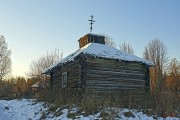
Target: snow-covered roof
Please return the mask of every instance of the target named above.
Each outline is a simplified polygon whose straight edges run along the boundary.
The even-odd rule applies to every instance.
[[[153,66],[154,64],[146,60],[131,54],[129,54],[125,52],[119,50],[113,47],[107,45],[96,43],[90,43],[80,49],[69,55],[57,63],[51,66],[45,70],[44,69],[43,73],[47,73],[54,68],[65,63],[72,61],[74,61],[75,58],[82,53],[84,54],[88,54],[94,56],[94,57],[105,58],[116,59],[125,61],[129,61],[140,62],[148,65],[149,66]]]

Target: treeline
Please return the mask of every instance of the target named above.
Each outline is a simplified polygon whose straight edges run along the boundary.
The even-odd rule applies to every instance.
[[[13,78],[2,81],[0,81],[0,99],[7,99],[22,98],[22,97],[25,98],[32,98],[31,86],[39,81],[39,79],[35,78],[29,78],[27,79],[23,77],[15,77],[17,78]]]

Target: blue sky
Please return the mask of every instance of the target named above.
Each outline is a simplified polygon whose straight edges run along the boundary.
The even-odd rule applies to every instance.
[[[5,36],[7,42],[9,47],[12,51],[12,57],[13,75],[18,76],[25,75],[28,71],[31,61],[41,56],[46,54],[46,52],[57,48],[64,53],[64,57],[78,49],[78,39],[89,32],[89,24],[88,20],[93,13],[96,23],[93,26],[93,33],[104,33],[112,37],[117,44],[119,44],[125,41],[130,43],[133,47],[137,56],[142,57],[142,52],[149,41],[155,38],[159,38],[166,46],[168,51],[168,56],[171,58],[176,57],[179,61],[180,59],[179,47],[180,43],[180,0],[116,0],[51,0],[0,0],[0,34]]]

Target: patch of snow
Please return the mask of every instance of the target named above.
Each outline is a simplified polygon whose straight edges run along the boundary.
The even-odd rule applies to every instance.
[[[56,116],[50,113],[45,103],[41,102],[36,102],[35,100],[23,99],[21,100],[0,100],[0,120],[39,120],[41,117],[42,113],[45,113],[46,117],[45,116],[45,120],[72,120],[72,119],[67,117],[68,113],[71,112],[77,112],[78,108],[79,107],[67,108],[59,108],[55,111],[59,110],[63,113],[58,116]],[[105,109],[106,112],[109,112],[113,110],[118,114],[118,117],[114,118],[117,120],[154,120],[153,116],[148,116],[142,112],[138,112],[137,110],[132,110],[124,108],[123,109],[119,108],[108,108],[110,109]],[[85,116],[81,114],[78,116],[76,116],[76,120],[90,120],[94,119],[101,120],[103,119],[100,117],[101,112],[98,112],[98,113],[86,116]],[[166,118],[158,117],[157,120],[180,120],[180,118],[174,117],[168,117]],[[133,115],[135,117],[127,117],[123,114],[126,112],[129,112],[130,111]]]
[[[32,85],[31,87],[36,87],[37,89],[40,85],[40,82],[38,80],[38,82]]]
[[[7,108],[6,107],[4,104],[3,106],[0,102],[0,119],[3,120],[11,120],[7,114],[6,113]]]
[[[44,110],[45,110],[45,109],[42,104],[44,103],[37,103],[37,104],[32,101],[34,100],[29,100],[23,99],[21,100],[10,100],[8,101],[4,100],[0,100],[0,112],[1,110],[0,120],[26,120],[30,119],[37,120],[40,118],[40,112]],[[5,116],[8,119],[4,119]],[[3,115],[3,119],[2,117]]]
[[[67,62],[74,61],[75,58],[82,53],[85,54],[93,55],[95,57],[104,58],[108,58],[121,60],[126,61],[131,61],[140,62],[146,64],[150,66],[153,66],[154,64],[146,60],[131,54],[129,54],[125,52],[119,50],[113,47],[107,45],[96,43],[90,43],[80,49],[69,55],[60,61],[56,64],[55,64],[43,71],[43,73],[47,73],[48,72],[53,68],[58,66]]]
[[[37,82],[30,87],[35,88],[43,88],[47,87],[48,83],[44,81],[42,82],[39,81]]]

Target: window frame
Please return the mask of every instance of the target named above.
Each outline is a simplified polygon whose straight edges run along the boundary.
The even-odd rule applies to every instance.
[[[63,89],[65,87],[67,87],[68,80],[68,76],[67,72],[63,72],[62,75],[62,85]]]

